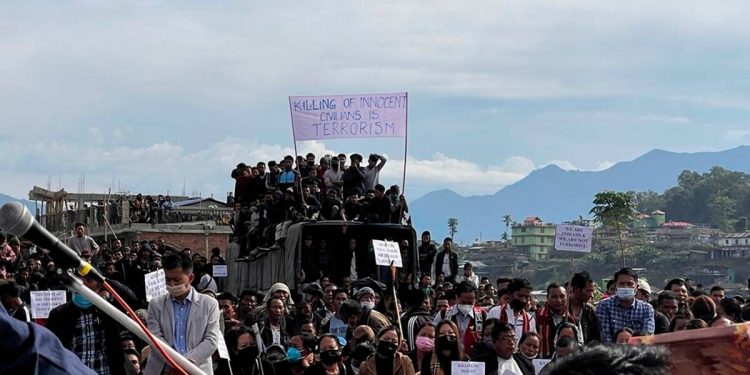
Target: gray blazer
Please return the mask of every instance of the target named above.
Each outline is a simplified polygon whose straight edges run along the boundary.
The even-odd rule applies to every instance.
[[[211,297],[197,292],[191,286],[193,297],[188,319],[186,335],[186,340],[188,352],[186,357],[194,362],[202,370],[207,374],[213,374],[211,355],[217,350],[218,340],[222,338],[219,327],[220,313],[217,300]],[[174,335],[174,313],[170,294],[166,294],[152,299],[149,304],[147,324],[149,329],[154,335],[173,347]],[[160,375],[166,363],[158,351],[152,347],[143,375]]]

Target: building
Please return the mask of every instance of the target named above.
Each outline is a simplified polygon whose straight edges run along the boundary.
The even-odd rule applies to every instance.
[[[512,243],[513,247],[524,251],[528,256],[530,260],[538,260],[547,259],[554,248],[555,238],[555,229],[556,225],[552,223],[545,223],[540,217],[531,216],[524,219],[523,223],[514,223],[511,228],[512,230]]]
[[[175,208],[168,211],[163,210],[153,216],[153,220],[144,220],[133,208],[134,195],[120,193],[69,193],[64,190],[54,192],[35,186],[29,193],[29,199],[41,208],[36,212],[37,220],[49,231],[62,240],[72,235],[75,223],[83,223],[87,225],[88,234],[98,242],[110,243],[116,238],[121,240],[124,245],[129,245],[134,241],[148,241],[162,238],[166,244],[178,249],[187,248],[208,255],[211,248],[218,247],[223,251],[227,249],[232,232],[230,225],[234,210],[224,203],[211,198],[194,198],[179,196],[171,196]]]
[[[746,258],[750,257],[750,231],[744,231],[746,232],[732,233],[719,236],[717,240],[717,248],[711,251],[711,259],[738,258]]]
[[[649,214],[642,213],[636,216],[636,218],[631,225],[633,229],[656,229],[660,227],[664,224],[666,220],[666,216],[665,212],[659,210],[655,210]]]

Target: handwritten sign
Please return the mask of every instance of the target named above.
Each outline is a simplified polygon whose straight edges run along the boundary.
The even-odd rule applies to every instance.
[[[376,261],[376,265],[385,266],[390,266],[393,260],[395,267],[403,267],[402,262],[401,254],[399,246],[396,242],[388,241],[372,240],[373,247]]]
[[[539,375],[544,367],[552,360],[548,359],[534,359],[533,358],[532,363],[534,367],[535,375]]]
[[[144,276],[145,282],[146,296],[147,302],[156,297],[163,295],[167,293],[164,270],[162,269],[147,274]]]
[[[555,249],[562,251],[591,252],[592,234],[592,227],[561,224],[556,226],[555,239]]]
[[[46,290],[44,291],[31,291],[30,293],[32,317],[35,319],[47,319],[51,310],[60,305],[66,303],[66,291],[62,290]]]
[[[213,277],[226,277],[228,276],[227,265],[213,265]]]
[[[485,362],[474,362],[452,361],[451,364],[451,373],[455,375],[485,375]]]
[[[292,118],[293,133],[296,141],[343,138],[404,137],[406,133],[407,107],[407,93],[392,93],[388,94],[339,95],[327,96],[289,96],[290,109]]]
[[[218,342],[218,347],[217,349],[220,358],[225,359],[228,361],[230,360],[228,349],[226,345],[226,344],[225,340],[220,339],[216,341]]]

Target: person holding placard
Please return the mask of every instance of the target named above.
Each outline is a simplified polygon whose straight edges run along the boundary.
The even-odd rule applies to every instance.
[[[47,328],[55,334],[63,345],[77,355],[85,365],[100,374],[125,375],[126,360],[121,341],[119,324],[112,318],[97,308],[81,294],[73,292],[72,300],[51,310],[47,322]],[[107,281],[134,310],[140,308],[135,295],[131,290],[115,281]],[[83,284],[94,292],[99,293],[103,288],[101,283],[88,277],[82,277]]]
[[[460,335],[459,330],[455,323],[449,320],[443,320],[437,324],[435,329],[436,335],[433,354],[428,365],[422,362],[421,375],[440,375],[449,374],[451,371],[452,362],[468,360],[468,356],[465,355],[463,345],[459,339]]]
[[[401,342],[396,327],[392,326],[387,326],[379,331],[377,337],[377,345],[376,354],[371,356],[366,362],[361,365],[359,375],[387,375],[391,374],[398,375],[414,375],[415,373],[412,363],[409,357],[398,352]]]

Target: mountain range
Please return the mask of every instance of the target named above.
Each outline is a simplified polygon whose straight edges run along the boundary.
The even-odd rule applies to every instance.
[[[29,210],[32,214],[35,214],[35,204],[32,202],[27,200],[21,199],[16,198],[8,195],[2,194],[0,192],[0,206],[1,206],[8,202],[19,202],[25,205]]]
[[[679,153],[655,149],[631,161],[620,162],[603,171],[590,171],[564,170],[553,164],[534,171],[524,178],[513,184],[504,187],[492,195],[462,196],[450,190],[435,190],[409,204],[414,224],[418,231],[429,230],[435,240],[441,241],[448,233],[447,220],[452,217],[458,218],[458,231],[455,238],[458,243],[470,243],[480,237],[484,240],[498,239],[506,229],[501,217],[509,213],[515,221],[520,221],[529,216],[537,216],[547,222],[559,222],[577,219],[579,215],[587,218],[595,194],[604,190],[625,191],[643,191],[652,190],[660,193],[677,184],[677,177],[684,170],[706,172],[715,165],[730,170],[750,173],[750,146],[740,146],[729,150],[713,152]]]

